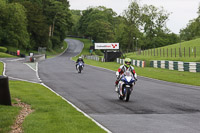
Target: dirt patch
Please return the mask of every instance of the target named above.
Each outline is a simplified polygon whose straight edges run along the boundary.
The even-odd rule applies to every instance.
[[[17,101],[17,104],[13,104],[13,106],[20,107],[22,108],[19,115],[17,117],[15,122],[13,126],[11,126],[11,130],[12,129],[10,133],[23,133],[22,126],[22,124],[25,119],[25,117],[26,117],[35,110],[32,110],[30,105],[26,104],[21,102],[21,100],[16,98],[15,100]]]

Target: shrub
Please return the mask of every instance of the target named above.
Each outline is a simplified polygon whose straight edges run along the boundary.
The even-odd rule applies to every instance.
[[[102,54],[101,50],[95,50],[95,54],[99,56],[103,56],[103,52]]]
[[[4,52],[4,54],[7,50],[7,48],[5,47],[0,47],[0,52]]]

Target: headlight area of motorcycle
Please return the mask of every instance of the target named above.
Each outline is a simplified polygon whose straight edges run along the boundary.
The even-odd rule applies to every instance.
[[[131,85],[124,85],[127,87],[131,87]]]

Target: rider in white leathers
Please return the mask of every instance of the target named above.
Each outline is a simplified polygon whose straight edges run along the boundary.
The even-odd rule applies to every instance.
[[[117,79],[115,83],[115,89],[116,93],[118,90],[117,86],[120,80],[121,75],[125,72],[128,71],[132,72],[132,73],[136,80],[137,80],[137,75],[133,66],[131,66],[131,59],[130,58],[126,58],[124,64],[125,65],[122,65],[119,67],[117,72],[116,73]]]

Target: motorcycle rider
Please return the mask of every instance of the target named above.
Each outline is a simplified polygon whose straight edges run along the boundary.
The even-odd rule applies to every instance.
[[[118,87],[117,86],[120,80],[121,76],[124,72],[128,71],[132,72],[132,73],[136,81],[137,79],[134,67],[132,66],[131,65],[131,59],[129,58],[125,58],[125,60],[124,65],[122,65],[119,67],[117,72],[116,73],[117,79],[115,83],[115,91],[117,92],[118,91]]]
[[[83,68],[84,66],[84,62],[81,56],[77,59],[76,64],[76,68],[77,70],[77,66],[79,62],[83,62]]]

